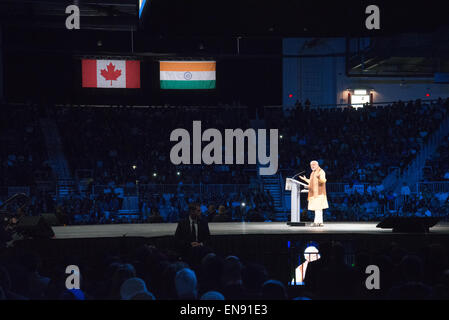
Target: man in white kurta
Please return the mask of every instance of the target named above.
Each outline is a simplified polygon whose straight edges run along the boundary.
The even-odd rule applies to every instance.
[[[314,160],[310,164],[312,172],[308,180],[304,175],[299,177],[307,183],[309,191],[308,196],[308,210],[314,211],[315,215],[314,222],[311,226],[323,226],[323,210],[329,208],[328,204],[325,185],[327,180],[324,170],[320,168],[318,162]]]

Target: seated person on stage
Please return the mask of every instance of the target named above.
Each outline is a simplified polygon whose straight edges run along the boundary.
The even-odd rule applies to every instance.
[[[189,216],[185,219],[178,222],[177,228],[175,234],[175,242],[177,247],[183,255],[191,255],[193,250],[194,249],[198,249],[200,247],[205,247],[207,243],[210,238],[210,233],[207,219],[201,217],[201,209],[199,204],[195,203],[191,203],[189,206]]]

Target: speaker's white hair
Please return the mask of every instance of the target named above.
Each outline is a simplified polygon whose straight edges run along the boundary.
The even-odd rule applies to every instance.
[[[316,163],[318,165],[319,165],[318,161],[314,160],[313,160],[309,163],[311,164]]]

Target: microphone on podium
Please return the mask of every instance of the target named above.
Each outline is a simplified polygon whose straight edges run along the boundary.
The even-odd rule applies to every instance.
[[[294,175],[291,179],[293,179],[297,176],[303,173],[305,173],[305,171],[301,171],[303,172],[300,172]]]

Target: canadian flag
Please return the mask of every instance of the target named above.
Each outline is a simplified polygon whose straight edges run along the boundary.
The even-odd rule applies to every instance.
[[[102,88],[140,88],[140,61],[126,60],[100,60],[82,59],[82,87],[87,88],[87,87]]]

